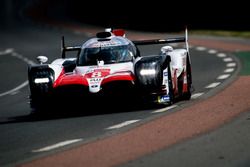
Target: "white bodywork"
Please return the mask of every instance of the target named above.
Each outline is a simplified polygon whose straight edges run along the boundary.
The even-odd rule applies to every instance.
[[[77,66],[73,72],[73,73],[81,75],[87,79],[89,87],[89,92],[92,93],[96,93],[100,91],[101,89],[101,84],[103,80],[116,75],[122,76],[123,75],[127,75],[128,71],[134,74],[134,68],[132,67],[135,65],[131,62],[120,63],[114,64],[108,64],[106,65],[102,62],[97,65],[89,66]],[[64,61],[69,60],[75,60],[73,59],[57,59],[48,66],[53,69],[55,73],[55,80],[57,80],[63,68],[62,64],[63,64]]]
[[[165,46],[161,48],[162,53],[171,57],[170,67],[171,71],[171,76],[174,76],[179,77],[183,71],[186,67],[186,63],[187,55],[188,51],[185,49],[174,49],[170,46]]]
[[[188,51],[187,49],[174,49],[170,46],[165,46],[161,48],[162,55],[163,54],[170,56],[171,60],[170,63],[170,67],[171,75],[172,79],[173,89],[176,90],[178,85],[177,79],[182,73],[186,74],[184,76],[184,81],[182,81],[186,84],[187,83],[186,70]],[[163,85],[165,85],[166,86],[167,94],[169,93],[168,75],[168,70],[166,69],[164,69],[163,74]]]
[[[96,38],[92,38],[86,41],[80,46],[66,46],[62,37],[62,58],[56,59],[50,64],[43,64],[47,61],[47,57],[41,56],[37,57],[40,65],[34,65],[29,67],[29,80],[31,93],[30,100],[32,108],[39,108],[42,101],[49,104],[55,97],[66,96],[61,100],[72,100],[67,98],[72,96],[72,94],[82,94],[88,98],[89,93],[97,95],[90,95],[90,97],[95,97],[105,95],[110,93],[110,97],[121,97],[125,93],[124,99],[129,95],[141,95],[134,98],[143,98],[140,100],[147,100],[163,104],[172,104],[175,98],[182,97],[185,99],[190,99],[191,95],[192,78],[191,73],[191,65],[187,40],[187,29],[184,37],[180,37],[164,39],[159,39],[132,41],[125,38],[125,33],[120,33],[124,31],[105,30],[107,32],[101,32],[96,34]],[[174,48],[168,45],[162,47],[160,55],[147,55],[141,57],[140,52],[137,46],[144,45],[178,43],[181,42],[187,43],[185,48],[172,49]],[[76,58],[67,58],[65,53],[69,51],[78,51]],[[124,90],[120,95],[120,90]]]

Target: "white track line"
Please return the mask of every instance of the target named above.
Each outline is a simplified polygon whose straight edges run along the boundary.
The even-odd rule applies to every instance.
[[[236,63],[229,63],[225,66],[230,67],[235,67],[236,65]]]
[[[230,74],[224,74],[217,77],[218,80],[222,80],[227,78],[230,77]]]
[[[105,129],[109,130],[123,128],[121,127],[127,126],[136,122],[141,121],[139,119],[137,120],[132,120],[126,121],[116,125],[111,126]]]
[[[15,92],[16,92],[24,87],[28,85],[28,81],[25,81],[25,82],[18,86],[10,90],[0,94],[0,97],[10,94],[15,94]]]
[[[220,82],[214,82],[216,83],[212,83],[205,87],[206,88],[210,89],[208,88],[214,88],[218,86],[218,85],[222,83]]]
[[[207,52],[210,54],[214,54],[217,53],[217,50],[211,49]]]
[[[9,54],[13,52],[13,48],[9,48],[3,51],[0,51],[0,55],[4,55]]]
[[[200,46],[196,47],[196,50],[201,51],[207,50],[205,49],[207,48]]]
[[[229,58],[224,58],[223,61],[226,62],[232,62],[234,60],[232,58],[228,57]]]
[[[31,60],[30,60],[27,58],[23,56],[22,55],[15,52],[14,51],[11,55],[14,57],[15,57],[23,61],[28,64],[34,65],[37,63],[35,63]]]
[[[233,60],[233,59],[229,57],[226,57],[228,56],[224,53],[220,53],[216,54],[217,57],[222,58],[223,58],[223,61],[226,62],[227,62],[226,67],[229,67],[223,71],[225,72],[223,73],[230,73],[234,71],[235,69],[231,67],[235,67],[236,65],[235,61],[234,63]],[[212,83],[206,86],[205,88],[210,89],[210,88],[214,88],[221,84],[221,82],[215,82],[213,83]],[[226,79],[230,77],[230,74],[223,74],[219,76],[218,75],[217,80],[222,80]],[[211,50],[208,51],[208,53],[217,53],[211,49]],[[195,94],[190,98],[196,98],[196,94]]]
[[[28,64],[34,65],[35,63],[31,60],[29,60],[29,59],[25,57],[20,54],[16,53],[13,48],[9,48],[4,51],[0,51],[0,55],[12,54],[10,55],[21,60]],[[16,92],[24,87],[28,85],[28,81],[26,81],[24,82],[18,86],[12,89],[2,93],[0,93],[0,97],[10,94],[14,95],[15,93]]]
[[[67,145],[82,141],[84,139],[72,139],[74,140],[69,140],[57,143],[53,145],[45,147],[40,149],[34,150],[31,151],[35,153],[38,152],[43,152],[48,151],[62,147]]]
[[[236,69],[232,68],[227,68],[229,69],[226,69],[225,68],[224,73],[230,73],[234,71]]]
[[[217,57],[222,58],[226,57],[226,54],[224,53],[219,53],[218,52]]]
[[[160,113],[165,112],[176,107],[177,107],[177,105],[173,105],[168,107],[167,107],[153,111],[152,113]]]
[[[204,94],[203,92],[199,93],[196,93],[191,96],[191,99],[196,99]]]

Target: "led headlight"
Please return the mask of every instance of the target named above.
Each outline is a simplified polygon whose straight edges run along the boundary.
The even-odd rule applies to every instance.
[[[156,74],[156,73],[155,69],[142,69],[141,71],[140,69],[140,74],[143,75],[152,75]]]
[[[49,83],[49,78],[36,78],[34,81],[36,84],[47,83]]]

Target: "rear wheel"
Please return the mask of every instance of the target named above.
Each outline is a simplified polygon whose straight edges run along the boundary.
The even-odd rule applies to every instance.
[[[168,82],[169,92],[170,102],[169,103],[170,105],[173,104],[175,99],[174,94],[173,85],[171,73],[170,66],[168,66]]]
[[[191,90],[192,82],[191,67],[189,59],[187,57],[187,65],[186,70],[187,84],[187,92],[183,93],[182,98],[185,100],[190,100],[191,96]]]

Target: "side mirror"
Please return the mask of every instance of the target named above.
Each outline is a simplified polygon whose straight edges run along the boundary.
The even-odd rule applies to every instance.
[[[39,56],[38,55],[37,60],[40,64],[46,63],[48,60],[49,59],[45,56]]]
[[[104,61],[102,60],[98,61],[97,59],[97,65],[99,66],[103,66],[104,65]]]
[[[63,64],[63,65],[65,72],[65,73],[72,72],[73,72],[73,71],[76,67],[76,61],[72,60],[74,61],[70,60],[66,60]]]
[[[167,54],[168,52],[172,52],[173,51],[173,47],[171,46],[165,45],[167,46],[163,46],[161,49],[161,53],[163,54]]]

